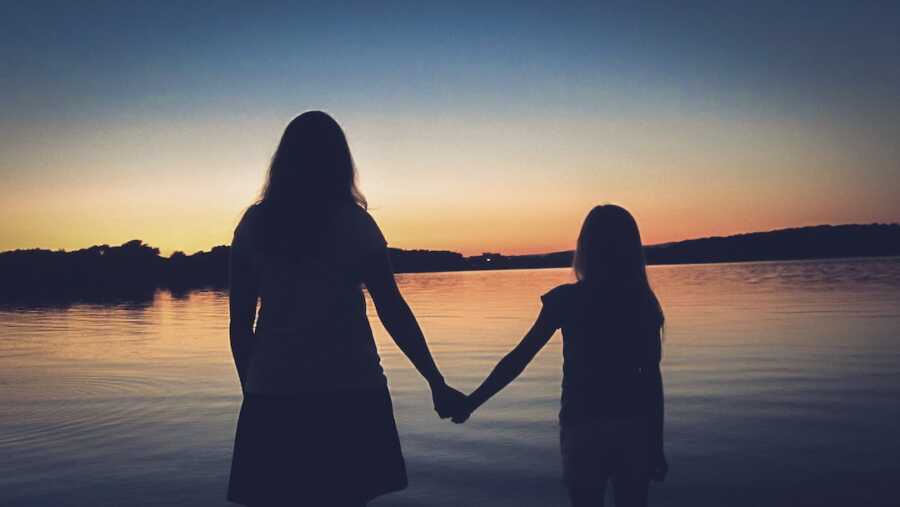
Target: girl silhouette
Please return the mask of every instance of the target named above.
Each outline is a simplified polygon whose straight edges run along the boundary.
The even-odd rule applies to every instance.
[[[323,112],[311,111],[298,116],[288,125],[273,158],[260,199],[246,211],[233,236],[230,267],[230,333],[233,355],[244,396],[237,426],[227,499],[246,505],[360,506],[379,495],[405,488],[407,479],[387,385],[366,313],[362,284],[367,287],[381,320],[395,341],[431,386],[434,404],[441,417],[448,417],[465,397],[445,384],[418,325],[395,283],[383,235],[366,209],[366,201],[355,185],[355,169],[345,135],[336,121]]]
[[[624,209],[613,204],[593,208],[585,220],[578,239],[574,263],[577,283],[560,285],[542,296],[543,307],[532,328],[514,349],[502,359],[482,385],[470,395],[461,413],[454,415],[454,422],[463,423],[471,413],[516,378],[558,329],[562,329],[564,361],[560,418],[560,439],[564,478],[573,507],[603,505],[606,483],[613,482],[617,507],[646,505],[649,479],[663,480],[667,470],[663,447],[663,390],[659,364],[661,357],[661,331],[664,321],[662,309],[648,281],[640,236],[635,219]]]

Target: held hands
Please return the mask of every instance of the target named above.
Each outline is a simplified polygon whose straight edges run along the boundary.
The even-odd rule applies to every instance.
[[[443,419],[454,417],[462,408],[467,398],[464,394],[441,381],[431,385],[434,408],[440,418]]]
[[[451,416],[451,421],[456,424],[461,424],[466,422],[472,414],[476,408],[471,396],[466,396],[459,408],[459,410]]]
[[[476,408],[472,399],[468,396],[442,382],[439,382],[432,385],[432,396],[435,410],[441,419],[445,419],[450,418],[455,424],[462,424],[468,419]]]
[[[469,420],[469,418],[475,410],[475,408],[472,403],[468,396],[467,396],[459,412],[455,413],[449,419],[456,424],[461,424]]]

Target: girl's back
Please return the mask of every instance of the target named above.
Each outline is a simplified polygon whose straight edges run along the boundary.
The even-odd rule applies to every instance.
[[[563,332],[563,373],[560,421],[565,424],[601,417],[616,418],[646,415],[650,404],[649,374],[655,371],[660,359],[659,321],[655,309],[655,301],[650,301],[644,290],[593,288],[583,282],[558,286],[542,297],[545,310]]]
[[[501,360],[481,386],[470,395],[468,408],[453,421],[464,422],[471,413],[518,376],[558,329],[562,329],[564,358],[560,420],[560,443],[564,476],[573,506],[602,505],[607,481],[615,482],[616,506],[646,506],[649,478],[663,480],[668,467],[663,450],[664,397],[660,364],[663,311],[648,281],[642,243],[635,219],[625,209],[612,204],[593,208],[585,220],[579,236],[573,265],[578,282],[557,287],[542,296],[543,307],[532,327],[517,346]]]

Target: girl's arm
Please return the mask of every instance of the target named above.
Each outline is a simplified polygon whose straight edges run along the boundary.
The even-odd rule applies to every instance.
[[[465,412],[454,417],[452,422],[461,423],[468,419],[471,413],[518,377],[539,351],[543,348],[553,335],[557,328],[543,308],[532,327],[517,346],[500,361],[481,385],[469,396]]]
[[[386,249],[370,254],[364,261],[364,282],[372,298],[381,322],[401,350],[430,385],[435,408],[441,418],[445,418],[457,412],[465,399],[463,394],[446,385],[442,376],[433,359],[424,336],[413,313],[400,292],[395,280]]]

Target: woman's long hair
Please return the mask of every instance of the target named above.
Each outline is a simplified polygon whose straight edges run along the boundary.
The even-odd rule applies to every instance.
[[[645,316],[661,329],[664,323],[664,314],[660,304],[648,281],[644,252],[637,223],[631,214],[620,206],[608,204],[594,207],[587,216],[583,224],[578,238],[573,265],[577,279],[593,290],[603,291],[612,295],[625,297],[634,296],[636,301],[651,314]]]
[[[302,257],[315,254],[336,210],[342,206],[355,205],[365,209],[368,204],[356,185],[356,170],[344,132],[332,117],[322,111],[308,111],[294,118],[286,128],[271,162],[265,183],[256,204],[261,211],[262,223],[260,240],[263,251],[268,254],[292,257]]]

